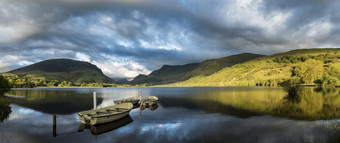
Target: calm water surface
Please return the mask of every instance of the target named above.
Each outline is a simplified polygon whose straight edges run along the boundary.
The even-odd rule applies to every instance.
[[[302,94],[297,97],[288,97],[284,91],[280,88],[242,87],[154,87],[150,88],[142,88],[142,97],[151,96],[159,96],[159,103],[155,106],[143,109],[137,108],[133,109],[128,117],[118,121],[98,126],[88,126],[82,125],[77,116],[78,112],[93,109],[93,99],[92,92],[97,92],[97,108],[114,105],[113,100],[139,95],[139,88],[92,88],[14,89],[8,95],[21,95],[17,101],[2,105],[0,109],[0,142],[21,142],[30,143],[63,142],[137,142],[141,143],[146,142],[247,142],[251,143],[260,142],[339,142],[338,126],[340,117],[340,89],[324,89],[304,88]],[[57,114],[57,125],[54,131],[52,117]]]

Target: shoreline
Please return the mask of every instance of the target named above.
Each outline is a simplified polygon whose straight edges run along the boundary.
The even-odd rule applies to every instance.
[[[108,87],[82,87],[78,86],[66,87],[41,87],[25,88],[10,88],[13,89],[31,89],[38,88],[36,89],[53,88],[57,88],[55,89],[61,88],[59,89],[64,88],[71,88],[69,89],[74,88],[134,88],[151,87],[261,87],[278,88],[282,88],[282,86],[179,86],[163,85],[156,85],[152,86],[124,86]],[[320,85],[300,85],[303,87],[317,87]],[[340,86],[336,86],[334,87],[321,87],[324,88],[340,88]]]

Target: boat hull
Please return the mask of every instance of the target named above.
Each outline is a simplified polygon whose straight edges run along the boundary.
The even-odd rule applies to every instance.
[[[131,103],[135,105],[136,104],[138,104],[139,100],[138,98],[138,100],[124,101],[114,101],[115,104],[127,103]]]
[[[142,105],[146,105],[150,106],[156,104],[157,104],[157,100],[146,100],[142,102]]]
[[[158,98],[159,97],[153,96],[149,96],[144,98],[141,100],[141,104],[143,105],[147,105],[150,106],[156,104],[157,104]]]
[[[134,104],[138,104],[140,100],[141,96],[135,96],[137,97],[132,97],[124,99],[113,101],[115,104],[130,103]]]
[[[112,106],[100,109],[91,110],[78,113],[78,116],[81,122],[84,124],[96,125],[110,122],[118,120],[129,115],[129,113],[133,107],[134,106],[130,103],[123,103],[121,104]],[[123,109],[122,111],[118,111],[119,109]]]
[[[96,125],[110,122],[118,120],[129,115],[129,112],[125,112],[120,114],[111,115],[100,117],[91,118],[90,121],[90,125]]]

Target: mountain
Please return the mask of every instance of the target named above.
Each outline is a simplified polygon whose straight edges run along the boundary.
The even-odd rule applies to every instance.
[[[185,81],[174,84],[171,86],[276,86],[290,79],[295,80],[303,84],[307,84],[311,85],[316,84],[320,84],[334,86],[340,86],[340,48],[323,48],[321,49],[307,49],[293,50],[288,52],[275,54],[273,55],[256,58],[252,60],[234,65],[230,67],[226,67],[213,74],[204,76],[195,76]]]
[[[195,69],[189,72],[185,75],[188,79],[190,77],[201,76],[205,76],[210,75],[226,67],[229,67],[239,63],[245,62],[250,60],[253,59],[264,56],[265,55],[261,55],[249,53],[241,53],[243,54],[239,54],[225,57],[219,59],[215,59],[209,60],[203,62]]]
[[[226,67],[229,67],[239,63],[240,63],[256,58],[264,56],[262,55],[247,53],[243,53],[241,54],[224,57],[219,59],[215,59],[207,60],[201,63],[195,63],[183,65],[165,65],[163,66],[159,69],[154,71],[148,75],[139,75],[132,80],[131,83],[134,84],[141,84],[145,83],[154,84],[164,84],[173,83],[186,80],[192,77],[199,76],[203,76],[210,75]]]
[[[148,75],[145,75],[141,74],[134,78],[130,83],[135,84],[141,84],[145,83],[154,84],[162,84],[171,83],[183,80],[184,75],[198,67],[199,67],[199,64],[195,63],[194,64],[178,65],[165,65],[163,66],[159,69],[152,72]]]
[[[13,70],[8,72],[9,73],[15,74],[19,76],[24,76],[29,75],[37,78],[41,78],[47,81],[55,80],[62,81],[68,81],[76,83],[115,83],[115,81],[114,81],[105,75],[103,73],[98,67],[90,63],[86,62],[79,61],[67,59],[49,59],[51,60],[47,60],[40,62],[24,67]]]

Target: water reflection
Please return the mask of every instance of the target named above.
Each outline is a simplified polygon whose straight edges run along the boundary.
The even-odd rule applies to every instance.
[[[49,114],[70,114],[86,110],[89,110],[93,108],[93,101],[92,92],[83,93],[79,92],[77,92],[77,90],[70,91],[66,90],[13,90],[8,93],[8,94],[13,95],[24,95],[26,96],[25,101],[15,103],[18,105],[32,109]],[[104,100],[99,96],[97,99],[97,104],[102,102]]]
[[[10,104],[1,104],[0,107],[0,123],[1,123],[7,119],[8,119],[9,116],[12,111],[10,106],[8,105]]]
[[[164,107],[183,107],[191,109],[196,109],[204,110],[208,112],[214,112],[226,114],[244,118],[261,115],[271,115],[283,117],[287,117],[293,119],[313,120],[326,119],[335,119],[340,117],[340,98],[339,89],[325,89],[323,90],[311,88],[303,88],[299,94],[293,96],[284,92],[279,88],[273,88],[271,89],[247,91],[239,90],[230,91],[202,92],[195,96],[169,97],[162,97],[159,101]]]
[[[158,104],[156,103],[157,104],[149,105],[144,104],[141,106],[140,107],[141,110],[146,110],[144,109],[148,108],[152,111],[157,109],[158,108]]]
[[[119,128],[131,123],[133,121],[131,117],[128,114],[128,116],[123,118],[119,120],[104,124],[97,125],[81,124],[78,129],[78,132],[82,132],[86,129],[90,130],[92,135],[99,135]]]
[[[232,88],[229,90],[222,90],[214,88],[207,90],[202,90],[202,89],[185,92],[180,90],[184,88],[173,89],[176,94],[171,96],[167,94],[174,92],[165,92],[151,93],[156,90],[147,91],[143,91],[143,94],[155,95],[160,96],[159,102],[165,107],[183,107],[194,110],[203,110],[208,112],[221,113],[236,116],[241,118],[245,118],[262,115],[271,115],[283,117],[287,117],[293,119],[314,120],[323,119],[332,119],[340,117],[340,93],[339,89],[302,88],[300,94],[296,95],[288,94],[280,88],[243,88]],[[26,101],[15,103],[21,106],[25,107],[49,114],[70,114],[91,109],[93,106],[92,92],[85,92],[80,89],[75,90],[14,90],[9,94],[18,95],[26,95]],[[111,94],[105,94],[106,90],[99,92],[97,102],[102,106],[104,102],[106,106],[111,105],[113,100]],[[158,108],[158,104],[154,106],[148,107],[142,106],[141,109],[149,108],[150,110],[154,110]],[[138,94],[138,90],[135,92],[123,91],[130,94],[125,95],[127,96],[131,96],[131,94]],[[5,112],[8,108],[8,105],[3,104],[2,108]],[[134,108],[139,108],[137,104]]]
[[[0,123],[1,123],[8,119],[10,114],[11,114],[12,110],[10,106],[10,104],[15,103],[13,102],[21,101],[21,99],[11,98],[4,96],[0,96]]]
[[[135,108],[129,113],[133,122],[112,130],[105,126],[94,129],[96,130],[93,134],[104,132],[95,140],[90,133],[92,127],[84,127],[83,132],[78,132],[81,124],[75,113],[64,115],[57,119],[57,130],[56,132],[59,136],[55,138],[52,135],[52,118],[51,111],[42,112],[38,110],[16,104],[11,104],[12,112],[7,120],[0,125],[0,139],[5,136],[11,137],[15,135],[14,142],[33,142],[35,143],[56,142],[137,142],[141,143],[148,142],[246,142],[250,143],[259,142],[324,142],[333,140],[338,141],[338,133],[331,137],[332,133],[330,129],[317,125],[315,121],[311,121],[321,117],[328,118],[338,118],[340,104],[339,89],[320,89],[306,88],[301,97],[299,102],[292,102],[286,98],[287,94],[280,88],[257,88],[235,87],[228,87],[224,88],[143,88],[143,96],[159,96],[159,101],[156,110],[152,110]],[[106,88],[96,90],[98,97],[104,99],[98,106],[106,106],[112,105],[114,100],[127,96],[131,96],[138,93],[139,88]],[[82,89],[71,89],[65,91],[84,96],[88,96],[90,102],[80,104],[88,104],[92,109],[92,90]],[[143,113],[143,118],[138,118],[141,110]],[[71,95],[69,100],[78,100],[78,96],[73,99]],[[77,132],[73,134],[61,134],[66,132]],[[64,107],[58,107],[64,110],[69,110]],[[35,98],[45,100],[47,98]],[[29,90],[26,94],[31,94]],[[29,102],[35,100],[26,100]],[[318,118],[317,114],[321,114]]]
[[[331,135],[330,139],[326,142],[330,143],[339,143],[340,141],[340,131],[339,130],[337,131]]]
[[[299,94],[294,95],[288,94],[277,107],[272,110],[277,114],[284,114],[298,118],[305,119],[315,120],[320,119],[327,119],[338,118],[340,117],[338,113],[334,114],[334,112],[329,108],[335,108],[340,107],[339,104],[333,104],[332,106],[325,102],[323,101],[328,99],[328,97],[324,96],[319,92],[318,92],[312,88],[303,88]]]

